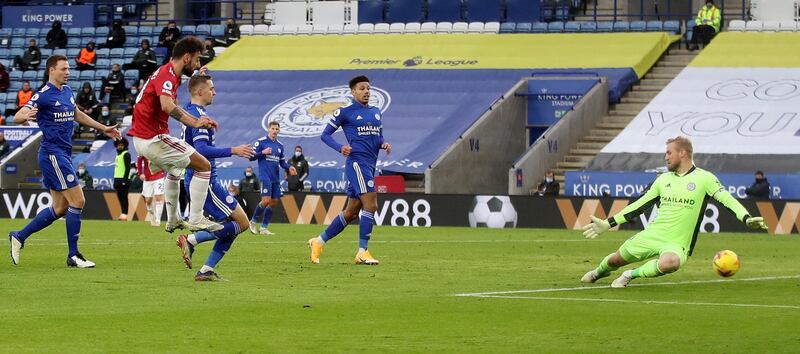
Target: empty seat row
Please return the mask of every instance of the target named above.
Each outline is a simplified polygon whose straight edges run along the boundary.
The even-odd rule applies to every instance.
[[[516,23],[502,23],[500,29],[500,33],[575,33],[582,32],[586,33],[603,32],[661,32],[680,33],[680,23],[677,21],[622,21],[612,22],[608,21],[592,22],[569,21],[567,22],[538,22],[530,23],[526,22]]]
[[[730,22],[728,29],[730,31],[764,32],[794,32],[799,30],[796,21],[751,21],[735,20]]]
[[[401,34],[406,33],[410,34],[423,33],[498,33],[500,29],[500,22],[474,22],[470,23],[462,22],[441,22],[437,23],[431,22],[424,23],[381,23],[373,24],[369,23],[340,25],[270,25],[241,25],[240,30],[243,35],[313,35],[336,34]]]

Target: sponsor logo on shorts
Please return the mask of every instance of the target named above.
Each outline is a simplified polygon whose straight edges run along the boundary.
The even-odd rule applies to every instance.
[[[374,186],[374,182],[373,180],[369,180],[367,183],[368,187],[373,188]]]
[[[67,175],[67,181],[69,182],[73,182],[75,180],[75,176],[71,174]]]

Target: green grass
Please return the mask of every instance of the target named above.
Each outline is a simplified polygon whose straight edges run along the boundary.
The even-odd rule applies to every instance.
[[[78,270],[65,268],[64,221],[60,221],[30,239],[23,251],[21,265],[14,267],[7,258],[0,263],[0,295],[4,303],[0,312],[1,352],[259,352],[492,352],[580,352],[705,352],[732,353],[796,352],[800,346],[800,278],[743,282],[745,278],[799,275],[800,239],[796,236],[744,235],[701,235],[695,254],[682,271],[659,279],[635,280],[635,284],[716,280],[709,261],[717,250],[732,249],[741,256],[743,267],[731,282],[629,287],[623,290],[600,288],[594,290],[512,294],[517,298],[455,297],[458,293],[580,287],[578,279],[604,256],[617,248],[630,233],[617,231],[586,242],[577,231],[545,230],[499,230],[452,228],[423,229],[376,227],[371,249],[382,265],[371,267],[353,265],[358,229],[352,226],[327,246],[320,265],[310,265],[305,240],[322,229],[318,226],[273,225],[276,236],[241,235],[217,270],[228,282],[194,283],[193,271],[183,268],[173,236],[141,223],[84,221],[81,251],[98,265],[97,269]],[[698,303],[783,305],[789,308],[692,305]],[[0,220],[0,230],[21,228],[25,220]],[[206,243],[194,256],[199,267],[211,247]],[[562,298],[630,300],[626,302],[567,301]],[[678,302],[674,304],[642,303],[648,300]],[[609,285],[610,278],[595,286]]]

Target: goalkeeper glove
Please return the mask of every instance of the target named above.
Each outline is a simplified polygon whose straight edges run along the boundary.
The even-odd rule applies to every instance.
[[[611,228],[611,226],[607,220],[600,219],[594,216],[590,216],[591,221],[592,222],[583,227],[584,232],[583,233],[584,236],[589,239],[593,239]]]
[[[749,216],[745,218],[745,223],[749,228],[754,229],[758,229],[767,230],[768,228],[763,219],[763,217],[751,217]]]

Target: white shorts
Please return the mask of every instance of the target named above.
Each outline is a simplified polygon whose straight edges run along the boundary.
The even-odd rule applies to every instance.
[[[166,134],[161,134],[149,139],[144,139],[136,137],[133,138],[134,146],[138,154],[142,155],[150,161],[149,167],[152,174],[162,170],[174,176],[182,176],[186,168],[190,163],[190,156],[195,153],[195,149],[184,141],[170,136]]]
[[[158,180],[150,181],[144,181],[143,183],[142,196],[146,198],[150,198],[155,195],[164,195],[164,183],[163,178]]]

